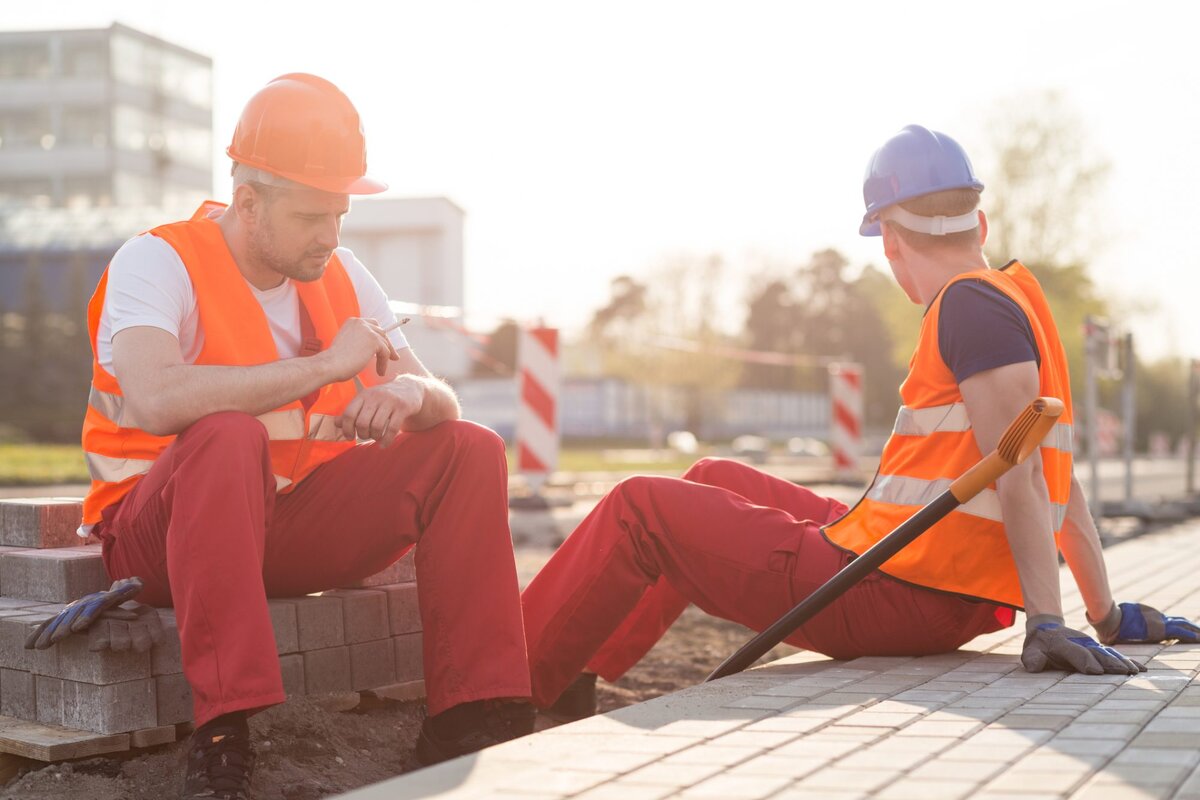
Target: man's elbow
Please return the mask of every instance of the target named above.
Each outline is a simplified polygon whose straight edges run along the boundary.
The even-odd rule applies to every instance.
[[[149,434],[156,436],[167,436],[179,433],[183,426],[179,424],[178,420],[167,403],[153,397],[142,398],[136,401],[128,396],[126,400],[129,406],[132,427],[140,429]]]

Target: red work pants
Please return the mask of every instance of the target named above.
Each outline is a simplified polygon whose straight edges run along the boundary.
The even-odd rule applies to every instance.
[[[382,570],[418,542],[415,559],[424,644],[424,666],[429,714],[470,700],[530,696],[516,572],[508,523],[506,464],[502,439],[486,428],[465,421],[446,422],[423,432],[402,434],[392,446],[361,445],[321,466],[289,493],[277,496],[263,424],[245,413],[225,412],[202,418],[179,435],[125,499],[106,510],[96,532],[102,541],[105,564],[113,579],[136,575],[145,581],[144,602],[176,608],[185,675],[193,691],[196,725],[231,711],[261,708],[285,700],[266,597],[294,596],[335,587]]]
[[[585,666],[608,680],[616,680],[651,648],[690,602],[713,615],[762,631],[849,563],[849,555],[826,540],[819,527],[845,514],[846,505],[734,461],[704,458],[680,479],[642,476],[626,479],[606,495],[522,593],[534,702],[548,707]],[[905,584],[875,571],[787,639],[788,643],[841,659],[870,655],[917,655],[951,651],[980,634],[1011,624],[1011,612],[991,605]]]

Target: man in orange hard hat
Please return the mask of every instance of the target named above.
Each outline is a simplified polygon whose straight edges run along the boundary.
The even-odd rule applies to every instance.
[[[266,597],[301,595],[339,586],[382,570],[419,542],[416,557],[429,714],[418,737],[417,758],[428,764],[530,732],[533,718],[518,589],[507,515],[506,461],[502,439],[486,428],[462,420],[454,392],[428,372],[391,322],[388,299],[371,274],[338,239],[350,195],[382,192],[387,186],[367,175],[364,135],[354,105],[333,84],[310,74],[287,74],[271,82],[247,103],[227,152],[234,162],[231,204],[205,203],[190,220],[163,225],[128,241],[114,256],[88,308],[95,369],[82,440],[93,479],[82,530],[101,539],[106,567],[112,578],[141,577],[146,602],[176,607],[185,675],[194,695],[194,724],[183,798],[245,798],[254,761],[246,715],[285,699]]]

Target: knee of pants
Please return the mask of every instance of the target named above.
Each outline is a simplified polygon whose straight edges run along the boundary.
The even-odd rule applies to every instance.
[[[738,462],[727,459],[709,456],[699,459],[682,475],[684,479],[702,483],[711,483],[715,477],[743,466]]]
[[[191,440],[200,440],[219,446],[224,453],[232,454],[244,452],[256,455],[266,452],[269,443],[269,439],[265,425],[257,418],[247,413],[234,411],[223,411],[207,415],[196,421],[181,433],[179,437]]]
[[[502,456],[506,446],[504,440],[493,430],[477,423],[460,419],[446,421],[431,429],[430,432],[449,437],[455,442],[456,446],[498,453]]]

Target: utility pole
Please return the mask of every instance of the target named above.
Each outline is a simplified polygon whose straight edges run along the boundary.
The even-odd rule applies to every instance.
[[[1134,495],[1134,470],[1133,463],[1136,427],[1135,357],[1132,333],[1126,333],[1122,340],[1122,378],[1123,454],[1125,469],[1125,503],[1132,503]]]

